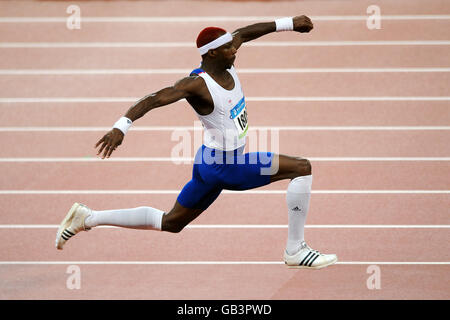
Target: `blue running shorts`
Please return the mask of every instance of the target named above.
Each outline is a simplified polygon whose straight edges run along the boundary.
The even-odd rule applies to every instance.
[[[269,173],[273,157],[273,153],[269,152],[254,152],[242,154],[244,147],[231,151],[223,151],[206,147],[202,145],[197,152],[195,157],[192,178],[184,187],[176,200],[184,207],[194,209],[207,209],[216,199],[223,189],[232,190],[247,190],[263,186],[270,183],[270,175]]]

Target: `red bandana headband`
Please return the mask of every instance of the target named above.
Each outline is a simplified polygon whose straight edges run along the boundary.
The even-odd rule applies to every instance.
[[[206,44],[199,48],[198,49],[200,53],[200,55],[202,55],[206,54],[209,50],[218,48],[219,47],[233,40],[232,35],[228,32],[218,38]]]

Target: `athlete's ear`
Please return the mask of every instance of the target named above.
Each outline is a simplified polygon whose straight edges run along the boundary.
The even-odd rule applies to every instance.
[[[216,49],[212,49],[210,50],[209,50],[207,54],[211,57],[213,58],[217,56],[217,54],[218,54]]]

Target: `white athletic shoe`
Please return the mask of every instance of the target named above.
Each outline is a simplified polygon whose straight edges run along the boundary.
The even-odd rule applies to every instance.
[[[306,243],[305,241],[302,241],[300,251],[293,255],[288,255],[285,250],[284,256],[284,260],[286,265],[290,268],[320,269],[333,264],[337,262],[337,256],[334,254],[323,254],[316,250],[311,249]]]
[[[89,216],[91,211],[87,206],[75,202],[61,223],[58,230],[56,237],[56,249],[62,250],[65,243],[72,237],[76,234],[81,231],[85,231],[90,230],[90,228],[86,228],[84,223],[87,216]]]

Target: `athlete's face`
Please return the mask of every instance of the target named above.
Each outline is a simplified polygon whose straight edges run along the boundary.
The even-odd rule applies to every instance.
[[[237,51],[235,47],[233,46],[232,41],[229,42],[217,48],[218,56],[219,59],[223,61],[225,65],[229,68],[233,65],[234,61],[235,61],[236,55],[235,55]]]

